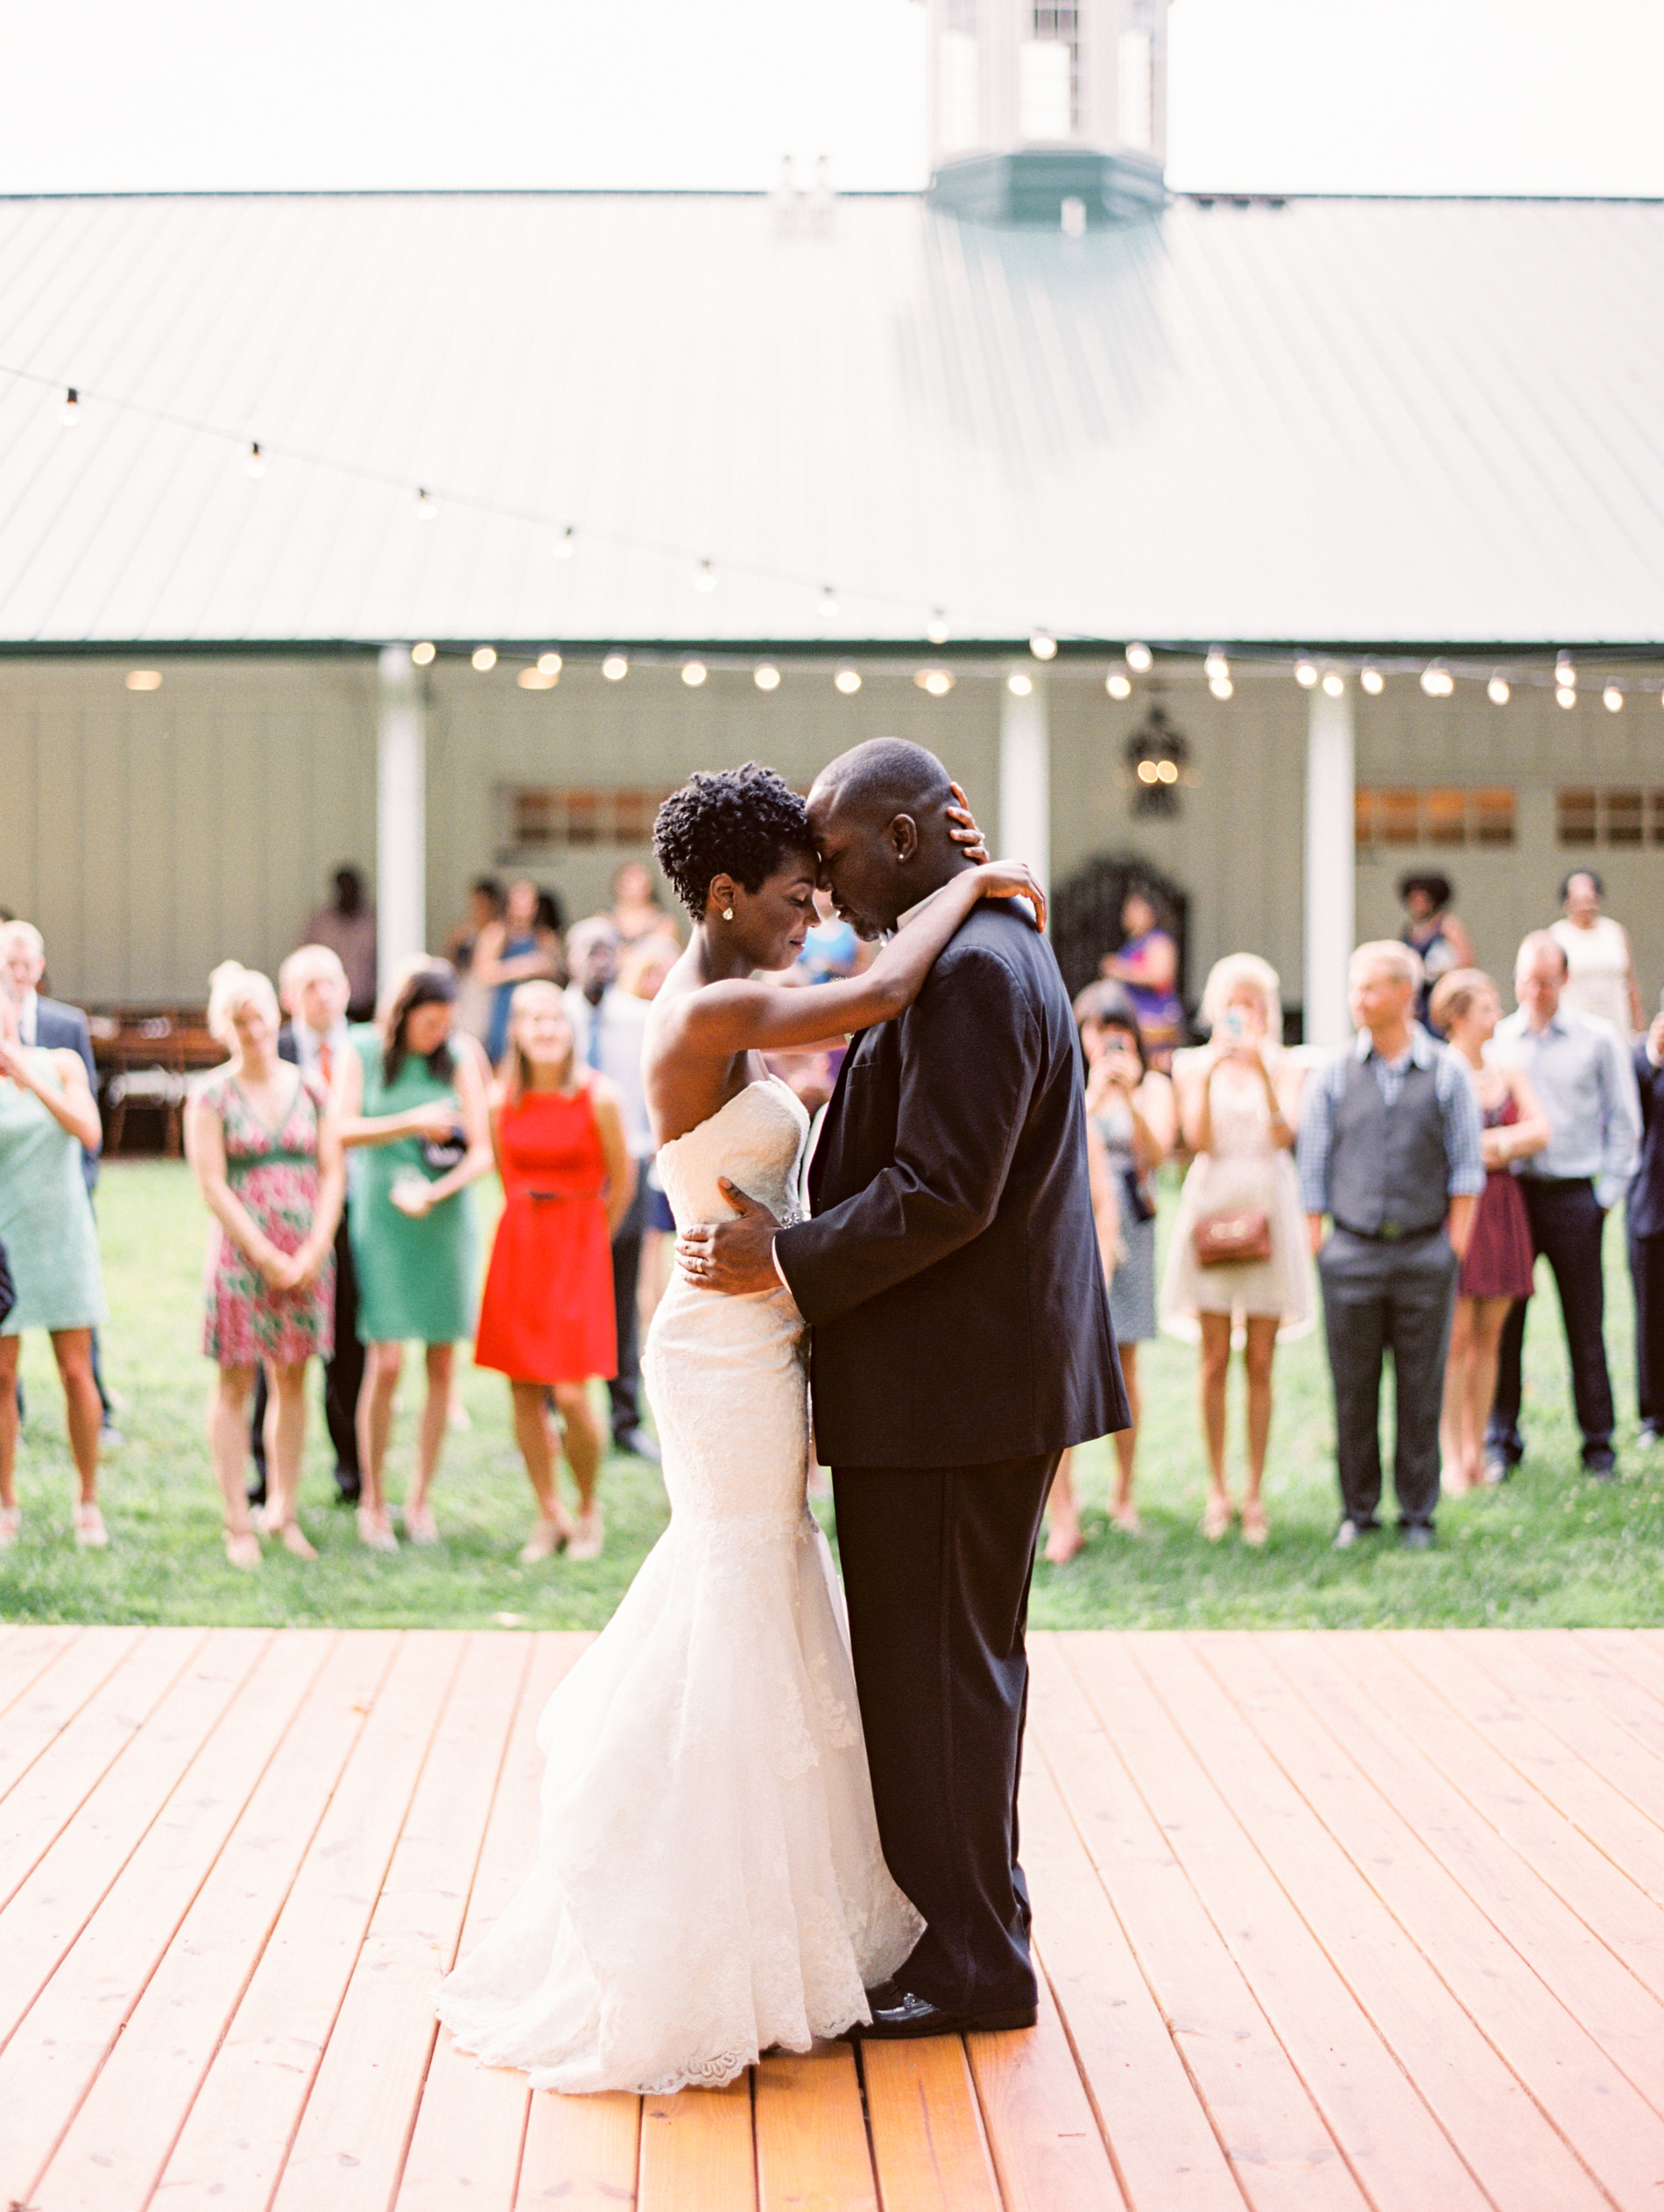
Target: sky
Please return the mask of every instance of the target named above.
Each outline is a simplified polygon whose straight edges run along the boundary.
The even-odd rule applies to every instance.
[[[788,154],[806,171],[823,153],[841,189],[915,189],[924,182],[924,9],[918,0],[77,0],[74,6],[0,0],[0,193],[309,188],[769,188]],[[1168,183],[1181,191],[1664,194],[1664,0],[1172,0]]]

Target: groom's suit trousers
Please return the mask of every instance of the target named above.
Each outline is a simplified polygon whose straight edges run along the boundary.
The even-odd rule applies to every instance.
[[[927,1930],[897,1980],[913,1992],[955,2012],[1001,2010],[1035,2003],[1036,1983],[1028,1946],[1028,1899],[1018,1859],[1018,1791],[1028,1677],[1025,1637],[1029,1580],[1041,1520],[1059,1452],[953,1468],[834,1467],[833,1481],[854,1662],[880,1838],[892,1876],[927,1920]]]

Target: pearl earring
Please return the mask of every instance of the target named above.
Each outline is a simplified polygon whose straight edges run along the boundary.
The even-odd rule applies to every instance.
[[[723,918],[726,921],[731,922],[734,918],[734,910],[730,905],[723,910]]]

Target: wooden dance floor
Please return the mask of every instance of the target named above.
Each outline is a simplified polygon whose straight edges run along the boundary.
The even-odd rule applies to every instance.
[[[1037,1637],[1024,1834],[1046,1993],[1038,2032],[772,2057],[726,2093],[562,2100],[456,2056],[428,2010],[435,1978],[501,1910],[532,1850],[536,1815],[535,1717],[581,1636],[0,1629],[0,2202],[50,2212],[140,2212],[143,2208],[638,2212],[1063,2212],[1128,2205],[1139,2212],[1525,2212],[1664,2208],[1664,1633],[1071,1635]]]

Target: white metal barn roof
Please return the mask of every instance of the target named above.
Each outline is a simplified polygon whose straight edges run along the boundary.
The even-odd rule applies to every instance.
[[[790,225],[761,197],[568,194],[59,198],[0,201],[0,645],[354,640],[919,641],[941,607],[956,640],[1013,640],[1033,629],[1115,640],[1654,644],[1664,638],[1664,205],[1631,203],[1294,201],[1283,207],[1173,204],[1157,220],[1082,237],[962,224],[914,197],[848,198]],[[60,427],[67,386],[81,392],[76,428]],[[416,485],[437,496],[431,527],[417,519]],[[268,461],[258,483],[244,469],[254,439]]]

